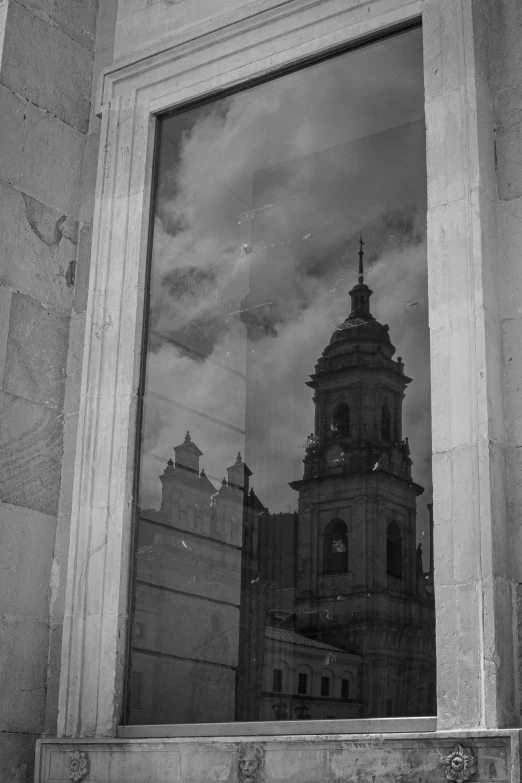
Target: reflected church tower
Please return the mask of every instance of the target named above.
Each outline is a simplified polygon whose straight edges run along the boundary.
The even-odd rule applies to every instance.
[[[350,290],[351,313],[335,331],[317,363],[308,385],[314,390],[315,430],[308,439],[303,478],[290,484],[299,494],[299,531],[295,618],[298,633],[362,655],[360,690],[366,716],[430,715],[435,676],[434,621],[433,596],[426,591],[421,552],[416,546],[416,500],[424,489],[413,481],[408,440],[402,437],[402,404],[410,378],[405,375],[401,357],[394,360],[395,348],[391,343],[388,326],[378,322],[370,311],[371,290],[363,281],[363,243],[360,239],[358,283]]]

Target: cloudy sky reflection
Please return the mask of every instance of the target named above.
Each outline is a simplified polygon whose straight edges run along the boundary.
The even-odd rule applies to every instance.
[[[162,121],[152,264],[151,303],[140,486],[140,507],[158,509],[161,497],[160,473],[187,430],[204,454],[201,463],[216,488],[240,450],[253,473],[252,483],[259,498],[273,512],[295,509],[298,496],[287,483],[302,476],[305,437],[313,430],[314,410],[311,390],[305,384],[336,327],[350,312],[349,292],[356,280],[359,231],[365,239],[366,282],[374,290],[370,308],[379,322],[389,324],[390,336],[412,380],[404,404],[403,436],[409,436],[414,480],[426,488],[418,503],[419,540],[427,541],[426,503],[431,501],[431,439],[426,250],[426,196],[421,31],[414,30]]]

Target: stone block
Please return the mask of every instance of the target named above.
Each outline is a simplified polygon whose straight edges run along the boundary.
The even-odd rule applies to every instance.
[[[522,197],[506,201],[498,201],[496,206],[497,212],[498,252],[498,265],[500,280],[501,317],[506,318],[522,318],[522,265],[519,261],[522,257]]]
[[[64,402],[64,411],[66,415],[75,414],[79,408],[79,404],[82,370],[85,326],[85,312],[78,314],[73,311],[71,315],[71,323],[69,331],[69,346],[67,358],[66,376],[67,376],[65,397]]]
[[[5,34],[1,81],[15,92],[78,130],[86,132],[88,121],[93,58],[91,52],[67,34],[15,1],[10,3]],[[64,10],[57,15],[65,26],[67,15]],[[61,1],[60,6],[66,9],[68,4]],[[82,5],[88,6],[93,3],[86,0]],[[27,56],[29,50],[32,56]]]
[[[0,502],[0,527],[2,531],[2,546],[0,550],[0,615],[8,617],[19,617],[25,620],[38,620],[44,622],[48,619],[49,607],[51,568],[55,537],[56,519],[52,516],[33,510]]]
[[[10,289],[0,285],[0,388],[2,387],[4,374],[9,327],[9,321],[11,302],[12,293]]]
[[[93,49],[96,27],[96,0],[91,0],[67,2],[67,0],[17,0],[18,3],[46,22],[51,24],[88,49]]]
[[[120,3],[116,0],[107,0],[99,5],[97,20],[95,47],[96,50],[110,49],[112,51],[114,44],[114,39],[116,23]]]
[[[174,0],[167,3],[156,0],[144,3],[140,0],[129,0],[118,12],[114,50],[115,59],[126,57],[145,47],[149,47],[165,40],[168,36],[195,25],[215,19],[231,11],[245,12],[240,14],[249,17],[248,7],[254,4],[256,0],[222,0],[217,6],[214,0],[201,0],[197,4],[183,0]],[[273,0],[273,7],[279,5],[280,0]]]
[[[472,312],[474,292],[472,286],[469,217],[468,202],[465,198],[429,210],[427,236],[429,273],[428,278],[430,310],[430,327],[434,329],[456,319],[461,319]]]
[[[62,624],[51,624],[49,640],[48,666],[47,669],[47,689],[45,709],[44,728],[43,730],[45,734],[55,735],[57,730],[59,679],[61,662],[62,630]]]
[[[506,454],[507,478],[507,504],[511,566],[511,575],[516,581],[522,583],[522,527],[520,523],[522,516],[522,447],[508,447]]]
[[[98,104],[97,98],[100,90],[102,81],[101,76],[103,70],[112,64],[113,60],[113,55],[112,46],[108,46],[102,49],[96,49],[94,57],[90,113],[89,118],[89,133],[99,132],[101,125],[101,118],[97,116]]]
[[[64,428],[63,451],[61,477],[60,499],[58,512],[60,516],[70,517],[71,512],[72,495],[74,476],[74,469],[76,448],[78,417],[78,413],[72,413],[64,415]]]
[[[14,93],[4,85],[0,84],[0,122],[2,141],[2,151],[0,157],[0,181],[11,184],[19,184],[20,177],[23,143],[23,134],[27,101]]]
[[[522,27],[522,5],[518,2],[503,2],[485,3],[489,24],[488,46],[489,50],[489,81],[492,91],[500,90],[522,84],[522,49],[520,45],[520,31]]]
[[[496,125],[496,149],[498,194],[501,199],[510,199],[522,196],[522,86],[502,90],[494,95],[493,106],[493,112]]]
[[[52,13],[51,18],[56,27],[70,37],[89,50],[94,48],[96,29],[96,22],[98,6],[97,0],[54,0],[52,8]]]
[[[24,153],[21,165],[20,182],[19,186],[22,191],[55,209],[71,218],[78,218],[81,184],[81,171],[85,142],[84,134],[53,116],[49,112],[34,106],[27,105],[24,141]]]
[[[520,335],[522,327],[522,316],[507,320],[502,323],[502,341],[504,365],[504,402],[507,443],[511,446],[518,447],[522,446],[522,408],[521,404],[522,394],[522,356],[520,350]]]
[[[451,0],[430,0],[424,4],[423,13],[423,24],[424,34],[423,38],[425,77],[425,92],[427,99],[458,88],[464,80],[464,50],[462,38],[462,9]]]
[[[89,133],[86,139],[83,161],[82,172],[81,201],[80,211],[79,215],[80,221],[84,221],[92,220],[94,213],[94,204],[97,170],[100,136],[99,132]]]
[[[43,215],[38,216],[35,210],[35,201],[11,186],[0,184],[0,279],[3,285],[39,300],[54,308],[66,311],[70,310],[74,290],[70,280],[70,271],[74,266],[77,244],[64,234],[66,221],[63,215],[42,204]]]
[[[41,511],[47,514],[56,514],[58,507],[62,446],[62,420],[60,412],[19,397],[0,391],[0,497],[4,502]]]
[[[0,767],[5,783],[33,783],[34,777],[34,770],[35,748],[37,736],[25,733],[18,733],[0,732]]]
[[[49,634],[49,623],[33,619],[27,620],[11,615],[4,615],[2,619],[2,644],[0,648],[0,688],[2,695],[0,702],[0,731],[20,731],[39,734],[43,728],[45,704],[47,657]]]
[[[435,528],[435,550],[441,553],[445,564],[437,567],[437,583],[457,583],[470,582],[480,578],[480,529],[478,495],[478,462],[476,445],[451,452],[433,454],[433,463],[434,507],[436,511],[437,524]],[[473,486],[473,503],[469,499],[469,495],[460,491],[463,486]]]
[[[88,220],[80,224],[78,250],[76,262],[75,279],[74,304],[74,309],[76,313],[80,313],[85,312],[87,306],[91,260],[92,235],[93,225],[93,220]]]
[[[50,309],[34,299],[23,294],[14,293],[12,298],[4,380],[4,389],[11,393],[56,410],[63,408],[69,327],[69,316],[65,313]]]
[[[463,120],[467,112],[465,88],[459,88],[435,97],[426,102],[428,197],[428,205],[430,209],[465,197],[469,170],[469,159],[466,146],[467,140]]]

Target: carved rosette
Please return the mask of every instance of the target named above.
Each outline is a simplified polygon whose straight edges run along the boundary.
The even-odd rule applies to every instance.
[[[87,754],[85,752],[76,751],[68,753],[67,768],[67,773],[70,780],[79,781],[83,779],[89,772],[89,762]]]
[[[444,764],[446,777],[449,781],[456,781],[456,783],[461,783],[464,781],[468,781],[475,771],[475,759],[470,750],[458,745],[446,756],[441,756],[441,760]]]

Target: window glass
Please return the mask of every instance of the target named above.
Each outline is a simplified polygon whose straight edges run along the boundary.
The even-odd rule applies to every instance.
[[[435,665],[432,539],[430,381],[426,249],[426,181],[421,30],[411,29],[223,97],[160,118],[154,205],[141,438],[126,721],[153,724],[424,715],[435,707]],[[351,672],[352,690],[342,673]]]
[[[328,697],[330,694],[330,678],[327,676],[321,676],[321,688],[320,695],[323,697]]]

